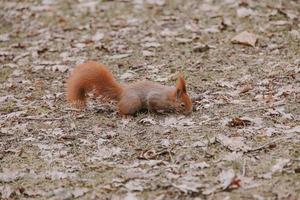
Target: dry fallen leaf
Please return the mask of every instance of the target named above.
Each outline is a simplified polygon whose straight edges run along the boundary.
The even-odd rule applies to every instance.
[[[166,117],[165,120],[160,122],[161,125],[164,126],[168,127],[168,126],[172,127],[181,128],[188,126],[192,126],[196,123],[193,120],[193,119],[186,117],[181,117],[175,118],[177,117],[169,116],[171,117]]]
[[[284,131],[287,133],[300,133],[300,126],[296,126],[287,130]]]
[[[142,53],[144,57],[154,57],[155,55],[155,53],[151,51],[145,50],[143,50]]]
[[[131,54],[115,54],[117,55],[108,56],[108,58],[114,60],[126,58],[131,56]]]
[[[240,89],[239,94],[243,94],[248,92],[253,89],[253,86],[250,84],[248,84],[246,85]]]
[[[165,3],[165,0],[146,0],[146,3],[154,5],[162,6],[165,5],[166,1]]]
[[[142,159],[148,159],[146,160],[150,159],[154,159],[157,155],[156,151],[153,149],[148,149],[150,150],[146,150],[140,153],[139,158]]]
[[[173,37],[178,35],[179,34],[175,31],[173,31],[171,30],[166,28],[166,30],[165,28],[162,32],[161,30],[161,36],[166,37]]]
[[[92,39],[94,42],[98,42],[104,38],[104,34],[101,32],[97,32],[92,38]]]
[[[277,172],[281,173],[282,172],[284,167],[289,164],[291,160],[286,158],[279,158],[275,160],[277,161],[276,162],[271,168],[271,170],[263,174],[259,175],[259,177],[266,179],[271,179],[273,174]]]
[[[175,38],[178,43],[178,44],[182,44],[191,43],[192,41],[192,39],[186,38],[177,37]]]
[[[202,169],[210,167],[210,165],[205,162],[197,162],[199,163],[194,163],[190,164],[190,168],[195,169]]]
[[[196,52],[204,52],[209,50],[210,48],[208,45],[204,44],[197,44],[193,47],[193,51]]]
[[[75,199],[76,198],[81,197],[82,196],[90,190],[88,188],[84,188],[76,187],[73,191],[72,193]]]
[[[229,170],[224,170],[220,173],[218,177],[219,177],[219,180],[221,184],[223,190],[225,190],[229,188],[235,187],[236,188],[240,187],[240,179],[238,179],[233,169],[227,169]]]
[[[193,147],[207,147],[208,145],[208,141],[207,140],[205,141],[198,141],[193,143],[192,146]]]
[[[144,185],[144,181],[139,179],[132,179],[134,180],[129,180],[125,185],[126,188],[130,191],[142,191],[144,190],[143,183]]]
[[[139,198],[137,198],[135,194],[130,192],[128,193],[127,194],[124,199],[125,200],[139,200]]]
[[[237,118],[234,118],[230,121],[229,121],[227,125],[230,127],[243,127],[251,125],[253,123],[249,120],[240,118],[236,117]]]
[[[286,26],[290,27],[292,25],[291,22],[283,20],[278,20],[280,21],[274,21],[270,23],[270,25],[275,26]]]
[[[153,117],[144,117],[146,118],[142,118],[139,122],[146,125],[153,125],[157,124]]]
[[[199,180],[198,178],[190,175],[188,175],[178,179],[178,183],[173,183],[172,185],[180,190],[185,193],[188,193],[190,191],[194,192],[198,192],[200,187],[201,189],[203,186],[203,185]]]
[[[111,158],[115,156],[120,155],[122,153],[122,149],[118,147],[109,147],[105,146],[101,147],[101,145],[99,149],[98,147],[98,150],[94,152],[94,156],[93,156],[89,159],[92,161],[100,161],[106,159]]]
[[[244,138],[242,137],[228,137],[225,135],[219,134],[216,139],[220,143],[224,146],[233,151],[239,151],[241,150],[245,152],[252,148],[248,146],[243,142]]]
[[[53,190],[48,192],[47,196],[55,196],[57,200],[58,199],[71,199],[72,197],[72,191],[68,188],[58,187],[60,188],[57,188]]]
[[[77,175],[73,174],[64,172],[55,170],[50,170],[52,171],[46,171],[45,173],[45,177],[52,180],[58,180],[62,179],[75,177]]]
[[[21,178],[25,175],[24,173],[20,171],[16,171],[9,169],[4,168],[2,173],[0,173],[0,182],[2,182],[6,183],[15,181],[20,178]]]
[[[0,37],[0,42],[5,42],[10,40],[10,34],[8,33],[4,33],[6,34],[1,34]]]
[[[252,9],[247,8],[243,7],[242,7],[238,9],[237,10],[237,17],[242,18],[247,17],[253,15],[253,13],[254,13]]]
[[[220,8],[220,7],[216,5],[212,5],[208,3],[202,3],[201,7],[200,8],[202,11],[207,12],[217,12]]]
[[[271,172],[272,170],[272,173],[278,172],[282,172],[283,168],[290,162],[290,159],[282,158],[280,158],[276,160],[276,164],[272,167]]]
[[[4,199],[10,199],[10,198],[14,192],[14,191],[11,186],[7,185],[2,185],[4,186],[0,186],[0,195],[1,193],[0,197],[2,197]]]
[[[237,152],[233,151],[233,152],[228,153],[223,156],[222,159],[223,160],[227,161],[231,161],[240,160],[242,158],[243,154],[242,152]]]
[[[161,145],[165,147],[169,147],[171,143],[169,139],[162,139],[160,143]]]
[[[161,44],[157,42],[147,42],[142,44],[143,48],[147,49],[148,48],[157,48],[161,46]]]
[[[134,71],[128,70],[120,76],[120,79],[123,80],[128,80],[132,79],[135,75],[136,73]]]
[[[255,47],[255,45],[258,39],[257,35],[254,34],[247,31],[245,31],[237,35],[231,39],[231,42],[235,44],[241,44]]]
[[[203,32],[208,33],[213,33],[211,34],[215,33],[219,33],[220,31],[220,27],[214,25],[214,26],[209,27],[204,29]]]

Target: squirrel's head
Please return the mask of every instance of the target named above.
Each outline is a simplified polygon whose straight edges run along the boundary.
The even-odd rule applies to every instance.
[[[192,102],[190,98],[187,93],[185,81],[182,74],[180,74],[178,80],[176,87],[175,93],[174,95],[176,103],[176,110],[182,113],[186,114],[190,114],[192,111]]]

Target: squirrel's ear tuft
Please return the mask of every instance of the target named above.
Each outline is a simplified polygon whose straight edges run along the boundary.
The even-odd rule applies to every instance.
[[[183,93],[186,93],[186,90],[185,81],[181,72],[178,78],[178,81],[176,87],[176,96],[178,97],[182,96]]]

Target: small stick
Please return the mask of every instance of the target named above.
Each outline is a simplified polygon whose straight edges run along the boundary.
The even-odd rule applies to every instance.
[[[192,103],[193,102],[198,101],[204,99],[204,95],[203,94],[199,94],[199,95],[192,97],[191,98]]]
[[[174,163],[174,159],[172,155],[172,153],[169,149],[168,152],[168,153],[170,157],[171,163]]]
[[[246,159],[244,159],[243,166],[242,176],[245,176],[246,172]]]
[[[289,139],[295,136],[296,135],[291,135],[293,136],[288,136],[277,138],[260,146],[250,149],[244,152],[246,153],[254,151],[257,151],[265,148],[271,144],[272,144],[278,141],[285,139]]]
[[[271,108],[273,107],[260,107],[259,107],[257,108],[252,108],[244,111],[240,113],[238,113],[236,114],[242,115],[247,113],[261,110],[265,110]],[[215,117],[204,121],[200,124],[204,124],[215,120],[218,120],[225,117],[230,116],[235,114],[231,113],[227,113],[229,114],[224,114],[226,115]],[[275,107],[282,106],[282,104],[274,106],[272,106]]]
[[[62,120],[66,119],[64,117],[52,118],[47,118],[39,117],[29,116],[27,117],[17,117],[18,119],[31,120],[46,121],[53,121],[58,120]]]
[[[66,108],[65,111],[82,111],[82,109],[72,108]]]

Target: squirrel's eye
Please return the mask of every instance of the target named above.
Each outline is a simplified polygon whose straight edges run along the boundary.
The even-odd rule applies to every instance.
[[[180,104],[181,107],[185,107],[185,104],[183,103]]]

